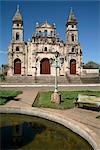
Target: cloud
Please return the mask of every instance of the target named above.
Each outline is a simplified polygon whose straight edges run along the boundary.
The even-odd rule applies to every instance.
[[[4,54],[4,55],[8,53],[8,51],[1,51],[0,49],[0,54]]]

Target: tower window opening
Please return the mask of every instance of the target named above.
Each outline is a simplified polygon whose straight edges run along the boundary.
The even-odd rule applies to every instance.
[[[19,47],[16,47],[16,51],[19,51]]]
[[[45,47],[44,51],[47,51],[47,47]]]
[[[41,36],[41,31],[39,31],[39,36]]]
[[[19,40],[20,38],[19,33],[16,33],[16,40]]]
[[[72,49],[72,52],[74,52],[74,46]]]
[[[72,41],[74,41],[74,35],[72,35]]]
[[[82,50],[80,48],[80,54],[82,54]]]
[[[35,39],[34,37],[34,41],[35,43]]]
[[[74,28],[74,25],[72,25],[72,28]]]
[[[53,35],[53,31],[51,31],[51,38]]]
[[[44,31],[44,36],[47,36],[47,30]]]

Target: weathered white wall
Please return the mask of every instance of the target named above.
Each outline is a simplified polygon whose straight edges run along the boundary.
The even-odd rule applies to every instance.
[[[83,73],[92,74],[94,73],[95,75],[96,73],[99,74],[99,69],[83,69]]]

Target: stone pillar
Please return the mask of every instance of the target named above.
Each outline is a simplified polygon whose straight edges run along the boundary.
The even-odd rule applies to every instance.
[[[51,102],[58,104],[60,103],[61,99],[61,95],[58,93],[54,92],[51,96]]]

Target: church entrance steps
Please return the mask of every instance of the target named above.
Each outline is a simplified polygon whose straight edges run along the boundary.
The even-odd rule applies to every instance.
[[[96,83],[100,83],[100,76],[91,76],[93,77],[88,76],[84,76],[80,78],[82,83],[85,84],[90,83],[88,84]]]
[[[81,84],[82,83],[80,77],[81,76],[73,75],[68,76],[70,77],[66,77],[69,78],[69,83],[76,84]]]
[[[25,84],[27,85],[30,84],[28,85],[37,84],[47,84],[54,85],[55,81],[55,77],[54,76],[46,75],[43,75],[39,76],[35,76],[37,77],[29,76],[7,76],[5,81],[1,82],[0,83],[1,84],[23,84],[21,85]],[[100,83],[100,77],[83,77],[71,75],[72,76],[58,76],[58,84],[64,84],[62,85],[71,84],[87,84]]]
[[[37,76],[36,79],[37,83],[45,83],[54,84],[55,82],[55,77],[53,76]],[[58,81],[58,84],[68,84],[69,83],[66,77],[64,76],[59,76],[57,77]]]
[[[66,74],[66,78],[70,84],[81,84],[82,83],[79,75],[76,75]]]
[[[14,84],[12,83],[19,84],[54,84],[55,82],[55,77],[53,76],[47,75],[44,75],[40,76],[35,76],[37,77],[29,76],[10,76],[12,77],[8,76],[6,77],[6,81],[0,83],[3,84],[1,83],[7,84],[5,83]],[[64,76],[59,76],[58,79],[58,84],[68,84],[69,83],[66,77]]]
[[[6,78],[6,82],[9,83],[20,83],[24,84],[27,83],[25,84],[29,83],[33,83],[35,80],[33,76],[21,76],[17,75],[19,76],[10,76],[12,77],[8,76]]]

